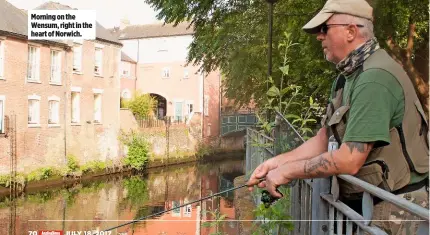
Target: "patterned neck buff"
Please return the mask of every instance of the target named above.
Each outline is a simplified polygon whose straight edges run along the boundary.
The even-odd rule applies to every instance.
[[[362,65],[367,58],[377,50],[380,48],[379,44],[376,38],[372,38],[364,43],[363,45],[353,51],[345,58],[336,65],[336,67],[343,75],[347,76],[353,73],[356,69]]]

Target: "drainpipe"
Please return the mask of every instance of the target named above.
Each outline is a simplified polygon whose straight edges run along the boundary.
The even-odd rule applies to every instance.
[[[203,71],[202,74],[202,103],[203,101],[202,109],[202,113],[201,111],[202,115],[201,121],[202,133],[202,142],[204,139],[204,127],[205,121],[204,123],[205,113],[205,85],[204,81],[205,77],[203,76],[205,75]]]
[[[139,60],[140,45],[140,41],[141,40],[137,39],[138,47],[136,59],[137,61],[136,60],[135,71],[135,84],[134,93],[136,92],[137,88],[137,75]]]
[[[218,127],[219,135],[219,139],[218,144],[219,142],[219,148],[221,144],[221,141],[220,136],[221,138],[222,122],[221,114],[222,106],[222,97],[221,80],[221,73],[219,73],[218,76],[219,82],[218,80],[219,86],[219,112],[218,116],[219,120],[219,129]]]
[[[64,101],[64,123],[63,121],[64,129],[64,163],[67,163],[67,115],[68,105],[67,107],[68,101],[68,82],[72,80],[70,78],[69,80],[68,65],[68,50],[71,48],[65,47],[65,73],[66,77],[65,82]]]

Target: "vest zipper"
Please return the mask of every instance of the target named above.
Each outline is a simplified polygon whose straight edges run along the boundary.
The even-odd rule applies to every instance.
[[[382,170],[383,170],[383,174],[385,179],[388,179],[388,174],[389,170],[388,166],[385,161],[381,160],[376,160],[363,164],[363,166],[366,166],[371,164],[376,163],[381,166]]]
[[[409,166],[411,172],[416,172],[415,168],[411,159],[408,153],[406,148],[406,144],[404,134],[402,127],[402,125],[400,125],[395,128],[398,130],[403,154]]]

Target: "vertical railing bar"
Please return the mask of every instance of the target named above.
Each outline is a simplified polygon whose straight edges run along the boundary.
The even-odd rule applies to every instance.
[[[337,214],[336,218],[337,222],[337,233],[338,235],[342,235],[343,227],[343,214],[338,210],[337,209]]]
[[[353,227],[353,223],[348,219],[347,218],[346,229],[346,235],[352,235]]]
[[[334,215],[335,211],[333,206],[329,205],[329,222],[330,220],[329,225],[329,235],[334,235]]]

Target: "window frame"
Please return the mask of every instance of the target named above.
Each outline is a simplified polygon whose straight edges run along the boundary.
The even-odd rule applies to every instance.
[[[83,45],[75,42],[75,43],[73,46],[73,62],[72,67],[73,73],[81,74],[83,72],[82,65],[83,49]],[[79,50],[79,57],[76,57],[76,53],[75,49],[78,48]],[[76,64],[74,63],[77,61],[78,61]]]
[[[28,96],[28,113],[27,118],[28,116],[28,123],[27,121],[28,127],[40,127],[40,118],[41,114],[40,109],[40,101],[41,99],[39,95],[34,94]],[[33,106],[31,107],[30,103],[32,103],[35,102],[38,105],[35,107]],[[34,120],[30,121],[30,118],[33,119],[33,116],[31,115],[35,115]],[[34,101],[33,102],[29,102],[32,101]]]
[[[163,79],[169,79],[170,77],[170,67],[164,67],[161,72],[161,75]],[[167,74],[167,76],[165,75]],[[167,70],[167,73],[166,72]]]
[[[41,68],[40,61],[40,47],[36,45],[30,44],[28,44],[27,69],[27,82],[36,83],[40,83],[40,66]],[[33,54],[31,49],[35,49]],[[34,54],[33,55],[33,56],[30,55]],[[33,77],[34,74],[34,79]]]
[[[6,133],[5,128],[5,112],[6,100],[6,96],[4,95],[0,95],[0,100],[1,104],[0,109],[0,134],[4,134]]]
[[[103,48],[101,47],[96,46],[95,48],[94,59],[94,74],[97,76],[102,76],[103,74]],[[96,71],[96,70],[98,66],[98,71]],[[98,58],[99,57],[101,58]]]
[[[71,94],[71,123],[74,125],[79,125],[81,121],[80,102],[81,104],[81,88],[77,87],[72,87]],[[76,111],[74,113],[74,105],[77,105]],[[75,101],[74,98],[74,93],[77,100],[78,98],[78,101]],[[75,103],[76,102],[78,103]]]
[[[62,83],[61,75],[62,63],[62,51],[55,49],[51,49],[50,53],[51,57],[50,72],[50,84],[57,85],[61,85]],[[55,64],[57,68],[54,76],[53,68],[54,64]],[[53,53],[56,53],[57,55],[56,62],[53,58]],[[54,77],[58,77],[56,79],[52,78]]]
[[[5,40],[4,40],[0,38],[0,80],[5,80],[4,72],[5,64]]]
[[[59,126],[60,122],[60,98],[56,96],[52,96],[48,97],[48,127],[50,127]],[[54,103],[56,106],[56,110],[52,110],[55,111],[56,111],[55,114],[56,122],[49,121],[53,119],[51,115],[53,115],[51,108],[51,103]]]

